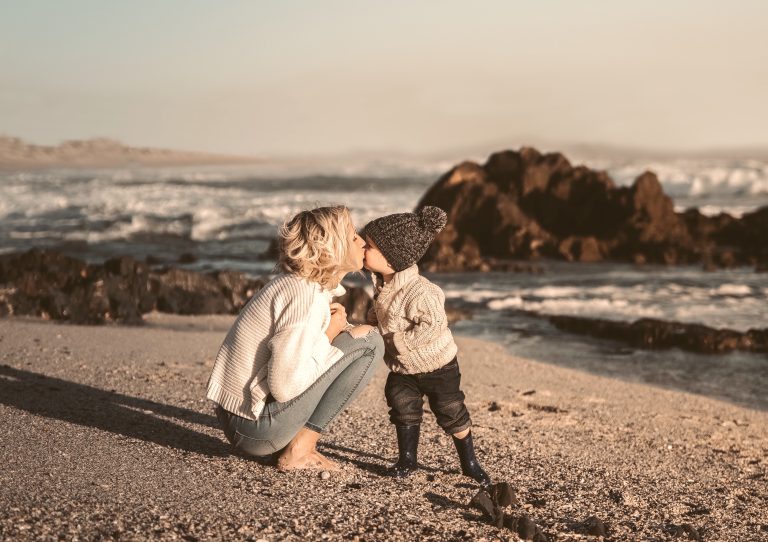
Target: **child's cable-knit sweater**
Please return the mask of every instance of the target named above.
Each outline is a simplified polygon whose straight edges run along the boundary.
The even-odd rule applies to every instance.
[[[325,332],[330,322],[330,300],[345,293],[342,285],[333,290],[325,290],[318,284],[292,274],[284,274],[276,277],[262,288],[243,308],[220,348],[207,386],[207,398],[221,405],[225,410],[249,419],[256,419],[263,409],[267,396],[271,395],[277,402],[285,402],[301,394],[337,361],[343,356],[343,352],[331,345]]]
[[[419,274],[418,268],[416,264],[404,270],[396,273],[389,283],[384,284],[377,275],[373,273],[374,289],[374,302],[373,309],[369,315],[369,323],[378,326],[386,345],[385,362],[392,371],[405,374],[414,374],[435,371],[449,362],[457,355],[457,348],[447,324],[447,318],[444,307],[445,296],[440,288]]]

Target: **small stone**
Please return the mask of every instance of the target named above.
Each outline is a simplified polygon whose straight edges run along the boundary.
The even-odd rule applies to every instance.
[[[331,476],[329,472],[327,471],[323,471],[320,473],[320,477],[322,480],[326,480],[330,479]]]

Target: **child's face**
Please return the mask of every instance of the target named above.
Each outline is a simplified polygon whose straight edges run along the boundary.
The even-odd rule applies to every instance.
[[[364,267],[370,271],[385,274],[391,274],[395,272],[379,249],[370,237],[366,236],[366,245],[365,252]]]

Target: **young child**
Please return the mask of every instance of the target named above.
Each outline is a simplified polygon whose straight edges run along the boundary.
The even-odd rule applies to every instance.
[[[384,339],[386,350],[384,359],[390,370],[385,388],[387,403],[390,408],[390,421],[395,425],[398,441],[399,459],[390,472],[396,477],[406,477],[417,468],[417,450],[423,411],[423,395],[427,396],[430,407],[442,429],[453,438],[463,473],[485,486],[490,485],[490,478],[480,465],[475,455],[471,431],[471,420],[464,402],[465,395],[460,388],[460,373],[457,358],[457,347],[448,328],[442,290],[420,274],[416,263],[446,223],[446,213],[437,207],[426,206],[413,213],[393,214],[373,220],[362,230],[366,243],[364,267],[372,272],[374,287],[374,305],[368,316],[370,325],[377,325]]]

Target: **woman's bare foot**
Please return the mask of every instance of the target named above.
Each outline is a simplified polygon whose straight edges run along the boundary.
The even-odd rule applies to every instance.
[[[316,450],[316,444],[321,434],[303,427],[292,440],[277,460],[277,468],[283,471],[299,469],[310,469],[339,470],[338,465],[334,462],[321,454]]]
[[[290,454],[284,454],[278,459],[277,468],[282,471],[305,469],[324,469],[325,467],[321,459],[317,457],[314,453],[305,453],[304,455],[298,456]]]
[[[316,449],[310,452],[300,456],[292,454],[284,454],[278,459],[277,468],[282,471],[308,469],[313,469],[335,471],[341,470],[337,463],[320,454]]]
[[[323,465],[323,469],[331,471],[337,471],[341,470],[337,462],[334,461],[321,454],[319,451],[315,450],[313,453]]]

